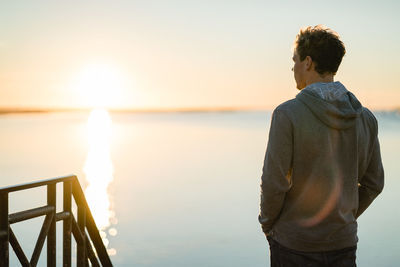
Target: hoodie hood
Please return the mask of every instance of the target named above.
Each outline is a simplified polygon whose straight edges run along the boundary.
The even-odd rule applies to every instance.
[[[346,129],[352,127],[355,123],[357,117],[359,117],[362,111],[362,106],[358,99],[339,82],[332,82],[330,83],[314,83],[304,88],[296,97],[299,100],[321,121],[328,126],[335,129]]]

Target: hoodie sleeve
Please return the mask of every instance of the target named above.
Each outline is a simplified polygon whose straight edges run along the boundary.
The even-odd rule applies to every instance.
[[[261,223],[264,233],[268,234],[272,228],[273,224],[278,218],[283,205],[286,192],[291,188],[291,171],[293,148],[293,132],[292,125],[288,117],[281,110],[277,109],[273,112],[266,154],[265,155],[263,170],[261,180],[261,197],[259,221]]]
[[[357,211],[356,218],[358,218],[368,207],[376,197],[380,194],[383,189],[384,185],[384,172],[382,163],[381,159],[379,139],[376,135],[369,164],[365,173],[361,179],[359,183],[358,193],[359,195],[359,206]]]

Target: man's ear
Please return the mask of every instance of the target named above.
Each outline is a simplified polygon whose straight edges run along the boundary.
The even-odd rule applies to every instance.
[[[311,70],[311,68],[313,64],[312,58],[310,56],[306,56],[305,60],[306,60],[305,64],[306,70]]]

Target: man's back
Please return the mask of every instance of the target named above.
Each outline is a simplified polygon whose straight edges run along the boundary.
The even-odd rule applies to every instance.
[[[368,206],[374,197],[383,189],[383,170],[380,159],[377,137],[377,123],[372,113],[361,105],[354,95],[347,91],[341,83],[316,83],[302,90],[297,97],[278,106],[274,112],[270,132],[270,138],[264,164],[262,191],[276,199],[265,203],[270,211],[281,206],[278,217],[272,218],[265,217],[264,224],[270,221],[273,225],[269,234],[275,240],[284,246],[301,251],[329,251],[354,246],[357,242],[357,224],[356,219],[362,211],[359,207]],[[366,184],[370,191],[359,200],[359,184]],[[369,165],[369,171],[374,177],[370,180],[366,172]],[[283,177],[279,182],[276,177]],[[281,173],[288,169],[288,173]]]
[[[321,25],[305,27],[297,34],[292,58],[294,63],[292,69],[297,89],[302,90],[295,98],[280,105],[275,109],[272,118],[267,149],[264,162],[261,186],[261,199],[259,221],[270,245],[271,266],[341,266],[356,267],[357,219],[383,189],[384,177],[377,134],[378,130],[377,121],[371,112],[362,106],[355,96],[339,82],[334,82],[334,77],[346,52],[344,45],[337,33]]]

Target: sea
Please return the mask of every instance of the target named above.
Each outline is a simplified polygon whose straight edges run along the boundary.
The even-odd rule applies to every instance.
[[[269,249],[257,219],[259,211],[261,171],[268,138],[271,115],[270,111],[168,112],[113,112],[99,109],[90,111],[4,114],[0,116],[0,187],[74,174],[78,177],[106,247],[114,266],[179,267],[269,267]],[[400,112],[374,111],[378,121],[382,157],[385,171],[385,189],[359,219],[357,261],[358,266],[399,266],[400,260],[400,155]],[[11,226],[28,259],[32,255],[43,221],[43,216]],[[34,189],[10,193],[9,200],[10,213],[46,205],[46,187]],[[62,222],[57,222],[57,266],[62,266]],[[62,185],[57,185],[57,211],[62,211]],[[10,245],[10,266],[21,266],[18,260]],[[38,266],[46,266],[46,249],[44,245]],[[72,258],[76,261],[76,245],[74,240]]]

